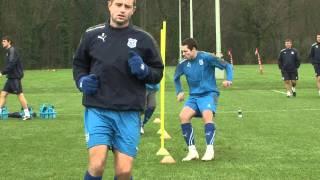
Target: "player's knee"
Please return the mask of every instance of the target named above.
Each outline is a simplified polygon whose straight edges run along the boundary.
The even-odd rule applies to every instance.
[[[134,162],[129,160],[125,163],[120,161],[117,162],[119,163],[116,163],[115,169],[115,173],[117,177],[130,177],[132,169],[133,163]]]
[[[186,115],[184,113],[180,113],[179,116],[179,118],[182,123],[186,123],[190,121],[189,120],[190,118]]]
[[[100,175],[98,176],[102,175],[105,167],[105,160],[101,159],[93,159],[95,160],[90,160],[89,167],[90,172],[93,172],[93,174],[98,175]]]
[[[6,98],[8,94],[4,93],[1,93],[0,96],[2,98]]]
[[[122,169],[118,169],[117,173],[116,171],[116,176],[119,180],[120,176],[122,178],[127,178],[125,179],[130,178],[131,174],[131,170],[127,169],[120,168]]]

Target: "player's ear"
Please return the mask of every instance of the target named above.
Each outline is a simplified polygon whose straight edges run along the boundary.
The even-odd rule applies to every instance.
[[[130,15],[133,15],[135,13],[136,9],[136,5],[134,5],[133,8],[132,14]]]
[[[112,3],[111,0],[108,0],[107,2],[107,6],[106,7],[108,11]]]

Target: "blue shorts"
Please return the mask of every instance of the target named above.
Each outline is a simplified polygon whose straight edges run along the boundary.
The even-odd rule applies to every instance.
[[[202,117],[202,112],[205,110],[210,110],[214,113],[216,112],[218,96],[217,93],[210,93],[203,96],[194,96],[190,95],[184,106],[187,106],[194,110],[196,112],[196,116],[198,117]]]
[[[100,145],[104,145],[109,146],[122,153],[132,157],[136,156],[140,139],[140,111],[115,111],[96,108],[85,108],[84,123],[86,139],[88,149],[95,146]]]

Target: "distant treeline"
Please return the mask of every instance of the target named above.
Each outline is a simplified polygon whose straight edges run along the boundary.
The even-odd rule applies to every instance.
[[[0,0],[0,36],[7,35],[12,36],[23,57],[24,67],[31,69],[60,68],[70,68],[73,54],[85,29],[94,25],[106,22],[108,18],[108,14],[106,10],[106,0]],[[320,0],[305,0],[220,0],[221,8],[221,19],[222,47],[224,55],[227,56],[227,50],[232,49],[235,64],[252,64],[257,63],[254,54],[255,48],[258,47],[264,63],[275,63],[279,52],[283,47],[285,38],[292,38],[295,47],[300,51],[302,62],[308,62],[307,56],[311,45],[315,40],[315,34],[320,31],[319,14]],[[178,0],[137,0],[137,11],[133,19],[134,24],[142,27],[151,33],[159,43],[161,25],[163,20],[167,20],[167,64],[175,65],[179,56],[178,15]],[[213,52],[215,48],[215,0],[193,0],[194,16],[194,36],[198,41],[201,50]],[[189,37],[189,0],[182,0],[182,38]],[[0,65],[2,66],[4,56],[0,56]],[[5,51],[1,50],[2,55]]]

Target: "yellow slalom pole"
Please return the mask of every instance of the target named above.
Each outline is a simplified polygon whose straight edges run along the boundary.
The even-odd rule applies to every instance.
[[[163,27],[161,30],[161,54],[163,61],[164,66],[163,77],[161,82],[160,91],[160,128],[158,132],[156,132],[162,136],[160,137],[165,136],[162,138],[167,139],[171,139],[171,137],[167,132],[164,125],[165,123],[164,111],[165,107],[165,83],[166,79],[165,74],[166,76],[166,70],[165,66],[166,62],[166,40],[166,21],[163,21]],[[164,140],[162,144],[161,142],[161,147],[164,147]]]
[[[166,21],[163,21],[163,27],[161,30],[161,55],[163,60],[164,68],[163,74],[163,78],[161,82],[160,93],[160,101],[161,99],[160,106],[160,116],[161,136],[161,145],[160,149],[157,153],[157,155],[164,155],[163,159],[159,162],[161,163],[166,164],[171,164],[176,162],[174,159],[166,149],[165,150],[164,143],[164,139],[169,137],[171,138],[165,130],[164,126],[165,120],[165,91],[166,71],[166,58],[165,60],[166,54]]]
[[[166,23],[164,20],[163,24],[163,28],[161,30],[161,34],[160,39],[161,43],[160,44],[161,54],[164,66],[163,75],[163,77],[160,84],[160,122],[161,138],[160,136],[161,142],[161,146],[158,152],[157,151],[157,155],[169,155],[169,152],[165,149],[164,144],[164,122],[165,114],[164,116],[165,100],[165,83],[166,75],[165,77],[166,71],[166,66],[165,68],[166,61],[165,57],[166,37]]]

